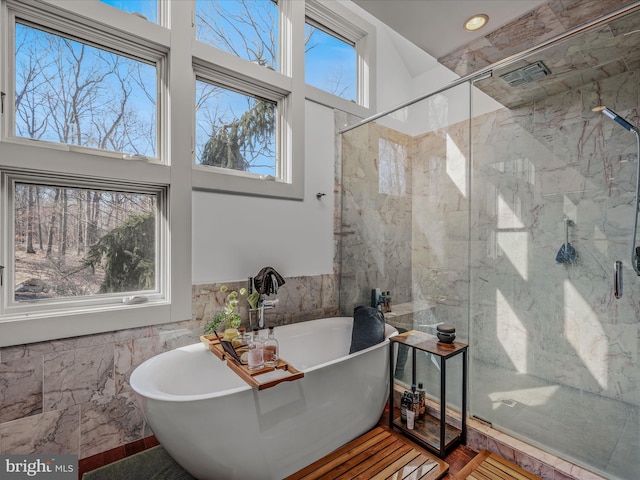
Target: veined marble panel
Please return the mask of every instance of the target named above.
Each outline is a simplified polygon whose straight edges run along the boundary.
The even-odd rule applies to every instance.
[[[527,14],[465,45],[437,60],[461,76],[467,75],[510,56],[526,50],[548,40],[624,7],[633,3],[633,0],[552,0],[541,5]],[[624,22],[621,22],[621,29],[625,28]]]
[[[101,345],[103,346],[82,348],[58,353],[44,354],[44,367],[45,377],[43,389],[43,411],[59,410],[86,403],[97,393],[109,396],[115,395],[114,372],[114,350],[113,345]]]
[[[42,357],[28,357],[24,359],[0,361],[0,406],[0,424],[6,422],[28,416],[42,413],[43,371]]]
[[[411,284],[412,198],[412,157],[413,147],[411,137],[378,124],[372,123],[343,134],[342,149],[342,232],[340,241],[341,259],[341,310],[349,314],[356,305],[369,305],[373,287],[392,292],[393,303],[403,303],[410,300]]]
[[[0,424],[0,445],[2,454],[18,454],[22,455],[39,453],[64,454],[74,454],[79,451],[79,423],[80,407],[76,405],[64,410],[54,410],[21,418],[16,420]]]
[[[79,457],[84,458],[142,438],[144,434],[144,415],[138,406],[133,391],[113,396],[97,395],[88,402],[81,406],[80,427],[80,436],[82,440]]]
[[[637,301],[635,289],[629,287],[621,301],[612,298],[611,267],[614,259],[622,259],[628,269],[635,183],[635,138],[613,122],[590,111],[593,105],[611,102],[626,106],[619,113],[632,118],[638,101],[637,72],[625,72],[620,75],[550,96],[512,110],[496,111],[474,120],[474,153],[471,256],[473,317],[471,337],[475,356],[485,362],[537,376],[545,380],[635,404],[640,401],[637,386],[640,374],[634,362],[638,354]],[[566,216],[574,221],[569,231],[571,243],[577,251],[577,263],[570,265],[557,265],[554,257],[565,241],[563,220]],[[513,159],[527,160],[517,165]]]
[[[402,313],[402,322],[427,331],[442,322],[454,324],[464,339],[469,338],[471,357],[494,372],[512,372],[519,385],[508,385],[494,379],[482,387],[492,396],[516,397],[522,404],[516,409],[494,404],[490,407],[497,423],[509,425],[525,437],[540,439],[545,431],[562,424],[575,436],[591,417],[587,405],[597,404],[607,411],[592,426],[612,441],[612,449],[590,442],[577,442],[569,448],[553,445],[586,464],[612,472],[628,472],[631,457],[615,444],[622,441],[638,445],[638,432],[624,427],[627,418],[636,418],[640,399],[640,370],[637,366],[639,345],[640,290],[629,263],[636,166],[635,137],[592,109],[595,105],[606,105],[636,124],[639,118],[639,73],[634,58],[637,39],[623,38],[636,21],[627,19],[617,28],[614,24],[551,49],[547,61],[560,81],[523,87],[528,95],[511,92],[502,104],[518,106],[499,109],[471,120],[472,159],[468,159],[468,121],[411,138],[411,239],[411,296],[406,305],[420,305],[419,311]],[[385,224],[369,226],[376,213],[376,138],[382,133],[379,127],[363,126],[343,143],[344,183],[342,304],[367,300],[371,283],[380,282],[391,259],[384,258]],[[583,21],[630,2],[557,1],[547,4],[509,27],[521,30],[511,35],[503,30],[478,41],[479,49],[463,48],[465,56],[452,55],[451,63],[462,62],[472,70],[528,41],[525,30],[538,27],[543,38],[551,38],[572,23],[563,11],[572,11]],[[625,266],[625,294],[619,301],[612,294],[612,260],[622,259]],[[556,254],[565,242],[565,218],[572,219],[568,238],[578,254],[574,264],[556,264]],[[543,475],[566,475],[533,461],[532,467]],[[610,406],[619,403],[629,406],[629,415],[618,415]],[[472,170],[470,187],[459,181],[469,164]],[[531,416],[528,422],[516,421],[524,413]],[[580,68],[590,64],[591,72]],[[575,471],[570,465],[563,472]]]

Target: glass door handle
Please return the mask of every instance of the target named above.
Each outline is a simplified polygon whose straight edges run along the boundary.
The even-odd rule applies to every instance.
[[[616,299],[621,298],[623,293],[623,286],[622,265],[622,261],[615,261],[614,266],[614,294]]]

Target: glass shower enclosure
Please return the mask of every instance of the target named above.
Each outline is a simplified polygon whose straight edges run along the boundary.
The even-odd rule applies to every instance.
[[[631,260],[638,154],[635,136],[592,108],[603,104],[634,124],[640,123],[640,13],[631,11],[522,55],[482,73],[341,133],[341,245],[340,299],[342,312],[349,315],[356,305],[369,304],[373,287],[392,292],[393,308],[386,321],[400,328],[435,333],[436,324],[447,323],[456,327],[458,339],[470,345],[470,414],[517,438],[611,479],[635,479],[640,471],[640,382],[639,351],[640,279],[632,269]],[[614,296],[614,262],[622,261],[624,283],[621,299]],[[439,400],[436,375],[426,383],[427,393]],[[460,393],[452,389],[450,403],[455,403]],[[401,370],[396,372],[397,381],[406,381]],[[460,369],[450,368],[447,374],[455,376]],[[420,361],[434,364],[427,355]],[[460,384],[454,377],[448,385]]]

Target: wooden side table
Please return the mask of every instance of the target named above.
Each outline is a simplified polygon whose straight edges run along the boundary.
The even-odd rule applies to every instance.
[[[437,337],[416,330],[412,330],[390,338],[389,352],[390,363],[389,427],[399,429],[407,436],[437,454],[440,458],[444,458],[447,452],[455,445],[466,442],[467,370],[467,356],[468,344],[457,342],[446,344],[438,341]],[[416,419],[414,429],[408,429],[406,424],[401,421],[400,417],[394,417],[394,344],[406,346],[412,350],[412,384],[416,384],[416,350],[427,352],[440,358],[440,420],[426,413],[423,419]],[[462,376],[462,389],[461,428],[459,429],[446,422],[446,360],[461,354],[463,355]]]

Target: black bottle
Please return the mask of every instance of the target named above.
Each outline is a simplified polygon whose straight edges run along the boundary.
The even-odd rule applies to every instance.
[[[412,409],[413,401],[411,392],[405,391],[403,394],[401,401],[401,421],[405,423],[406,423],[407,419],[406,413],[408,408],[410,410]]]

